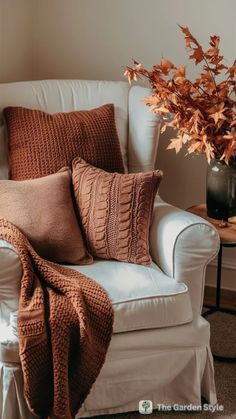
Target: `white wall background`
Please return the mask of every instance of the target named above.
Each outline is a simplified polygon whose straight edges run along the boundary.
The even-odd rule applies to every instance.
[[[159,62],[162,56],[170,59],[177,64],[187,64],[189,77],[193,78],[198,73],[193,63],[188,60],[183,36],[177,25],[187,26],[203,45],[207,46],[210,35],[216,34],[221,36],[221,50],[228,63],[232,62],[236,55],[236,0],[78,0],[0,0],[0,51],[1,55],[0,70],[0,81],[51,78],[72,78],[124,80],[123,74],[125,65],[130,64],[132,56],[148,67]],[[174,151],[165,151],[171,134],[167,133],[161,137],[160,141],[157,165],[165,171],[161,187],[161,194],[163,198],[180,207],[185,208],[196,203],[205,202],[205,183],[206,161],[204,156],[185,157],[184,152],[176,156]],[[230,273],[225,283],[230,289],[236,285]],[[231,263],[235,258],[235,251],[224,252]]]

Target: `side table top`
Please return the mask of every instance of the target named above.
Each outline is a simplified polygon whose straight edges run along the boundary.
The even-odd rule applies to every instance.
[[[221,244],[236,245],[236,217],[234,222],[227,221],[226,226],[227,227],[221,227],[220,225],[221,221],[208,217],[207,214],[206,204],[198,204],[200,205],[195,205],[185,210],[199,216],[214,225],[214,226],[218,231],[220,238],[220,240]]]

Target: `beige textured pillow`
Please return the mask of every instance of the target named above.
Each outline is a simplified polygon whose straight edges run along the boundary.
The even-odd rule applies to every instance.
[[[154,199],[160,182],[162,177],[162,172],[158,170],[146,173],[128,174],[109,173],[94,167],[87,163],[82,158],[77,158],[73,162],[72,180],[81,223],[87,240],[88,248],[92,255],[104,259],[113,259],[146,265],[150,264],[152,260],[149,252],[149,233]]]
[[[37,179],[22,181],[0,180],[0,216],[5,218],[14,224],[24,233],[31,243],[37,253],[42,257],[51,261],[78,264],[88,264],[92,262],[92,258],[85,247],[75,214],[71,197],[71,175],[69,169],[58,173]]]

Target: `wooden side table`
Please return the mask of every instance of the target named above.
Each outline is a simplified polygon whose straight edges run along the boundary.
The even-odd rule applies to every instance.
[[[236,224],[228,222],[225,228],[220,227],[220,221],[207,216],[206,204],[200,204],[191,207],[187,209],[187,211],[199,216],[204,219],[211,223],[217,230],[219,234],[220,238],[220,247],[218,255],[217,271],[216,288],[216,298],[214,306],[205,306],[210,309],[205,313],[204,312],[204,317],[214,312],[219,311],[234,315],[236,315],[236,310],[221,307],[221,279],[222,263],[222,259],[223,247],[236,247]],[[215,355],[214,354],[214,358],[219,361],[228,362],[236,362],[236,357],[226,357]]]

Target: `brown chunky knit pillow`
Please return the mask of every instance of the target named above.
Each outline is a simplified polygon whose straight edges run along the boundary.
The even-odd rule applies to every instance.
[[[87,241],[89,251],[96,257],[104,259],[113,259],[146,265],[150,264],[152,260],[149,252],[149,232],[154,200],[158,187],[162,177],[162,172],[158,170],[152,172],[133,174],[121,174],[115,173],[111,174],[90,165],[80,158],[76,158],[73,162],[72,178],[75,196],[81,221]]]
[[[31,243],[35,250],[41,257],[54,262],[61,262],[77,264],[87,264],[92,263],[92,258],[88,253],[82,238],[81,232],[75,214],[71,197],[71,174],[68,169],[59,173],[37,179],[24,181],[0,180],[0,218],[3,217],[14,224],[24,233]]]
[[[124,173],[124,169],[120,146],[115,124],[114,111],[114,105],[110,104],[106,104],[98,108],[90,110],[51,114],[46,113],[40,110],[34,110],[21,107],[9,107],[5,108],[4,113],[6,119],[8,134],[10,178],[16,180],[32,179],[48,175],[57,172],[61,167],[70,166],[73,159],[78,155],[97,167],[101,168],[109,172],[115,172]]]

